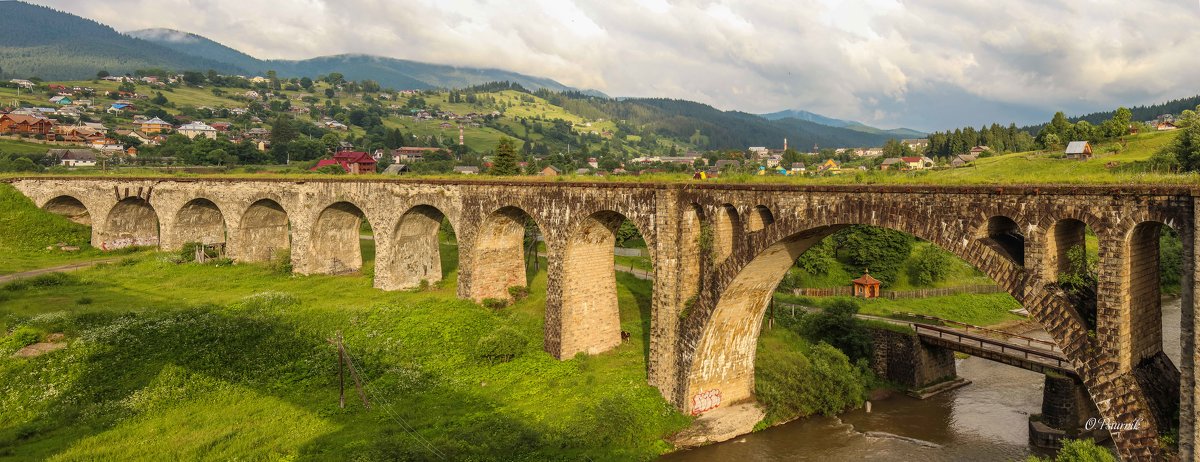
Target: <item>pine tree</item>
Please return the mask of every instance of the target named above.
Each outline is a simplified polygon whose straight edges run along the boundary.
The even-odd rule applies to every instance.
[[[495,153],[489,173],[493,175],[516,175],[519,173],[517,153],[510,139],[506,137],[501,137],[495,151]]]

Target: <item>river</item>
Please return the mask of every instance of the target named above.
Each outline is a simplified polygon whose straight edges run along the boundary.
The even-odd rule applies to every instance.
[[[871,414],[859,409],[834,417],[818,417],[803,419],[721,443],[666,455],[660,461],[667,462],[735,461],[740,462],[811,460],[826,462],[851,461],[976,461],[980,462],[1024,460],[1030,454],[1046,454],[1028,446],[1027,415],[1040,412],[1043,378],[1040,374],[974,357],[957,361],[958,375],[972,381],[970,385],[921,401],[901,394],[872,404]],[[1180,352],[1180,299],[1165,299],[1163,303],[1164,350],[1177,364]]]

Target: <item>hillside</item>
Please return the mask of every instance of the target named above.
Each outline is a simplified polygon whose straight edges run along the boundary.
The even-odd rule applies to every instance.
[[[267,67],[263,61],[217,42],[195,34],[164,28],[155,28],[132,31],[126,34],[186,54],[233,65],[245,70],[249,73],[257,74],[264,73]]]
[[[761,117],[772,121],[787,118],[792,118],[817,123],[823,125],[834,127],[845,127],[854,124],[858,124],[858,122],[849,121],[828,117],[808,111],[802,110],[789,109],[772,113],[760,114]]]
[[[15,1],[0,2],[0,43],[0,77],[6,78],[35,76],[47,79],[91,78],[100,70],[106,70],[115,75],[146,68],[161,67],[184,69],[214,69],[221,72],[236,73],[246,72],[235,65],[189,55],[143,40],[121,34],[106,25],[44,7]]]

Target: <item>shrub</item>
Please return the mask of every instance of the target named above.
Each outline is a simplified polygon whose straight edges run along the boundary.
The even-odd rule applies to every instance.
[[[280,249],[275,251],[268,263],[268,268],[277,273],[286,275],[292,273],[292,264],[290,254],[290,250],[284,249]]]
[[[509,326],[503,326],[480,339],[476,347],[476,356],[480,359],[492,364],[508,362],[521,355],[527,347],[528,339],[518,330]]]
[[[89,297],[82,297],[76,300],[76,304],[81,305],[89,305],[93,303],[93,300]]]
[[[499,310],[504,308],[508,305],[508,301],[504,299],[494,298],[486,298],[482,300],[483,306],[495,310]]]
[[[519,301],[524,299],[529,295],[529,291],[528,287],[524,286],[512,286],[508,288],[508,292],[514,301]]]
[[[1064,439],[1062,447],[1054,458],[1048,458],[1030,457],[1028,462],[1116,462],[1116,459],[1109,450],[1096,444],[1093,440],[1089,439],[1078,440]]]
[[[803,323],[802,333],[811,340],[817,342],[825,342],[839,349],[852,359],[867,358],[871,355],[872,338],[867,330],[855,317],[859,309],[857,303],[848,299],[839,299],[823,309],[821,312],[806,316]]]
[[[40,337],[39,332],[34,328],[27,326],[21,326],[3,339],[3,350],[6,352],[14,351],[37,342]]]
[[[39,288],[55,287],[73,284],[78,282],[77,278],[65,273],[50,273],[10,282],[4,286],[4,290],[17,291]]]
[[[911,281],[917,285],[928,286],[945,279],[952,267],[952,258],[948,253],[934,245],[927,245],[915,255],[910,265],[909,270]]]
[[[866,395],[867,372],[852,364],[847,356],[828,344],[820,343],[805,351],[797,350],[784,350],[763,354],[761,348],[756,370],[755,395],[767,410],[767,420],[777,422],[814,414],[833,415],[862,404]]]

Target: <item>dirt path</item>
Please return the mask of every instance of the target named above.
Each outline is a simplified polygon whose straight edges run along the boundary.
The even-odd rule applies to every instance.
[[[88,268],[103,263],[110,263],[119,260],[119,258],[107,258],[103,259],[72,263],[58,266],[37,269],[21,272],[4,275],[0,275],[0,284],[6,283],[12,281],[41,275],[50,273],[75,271]]]

